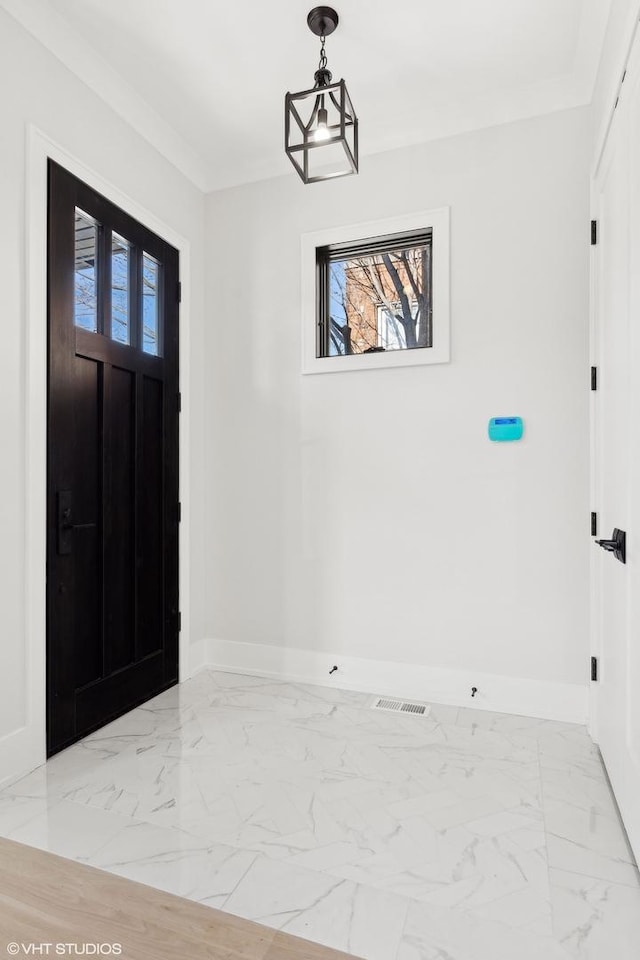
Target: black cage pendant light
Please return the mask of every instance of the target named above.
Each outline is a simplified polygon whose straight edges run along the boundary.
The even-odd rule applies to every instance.
[[[358,122],[344,80],[332,83],[332,73],[328,70],[324,39],[334,32],[339,22],[338,14],[331,7],[319,6],[310,11],[307,20],[309,28],[321,40],[320,61],[314,76],[315,83],[313,88],[297,93],[287,93],[285,100],[285,151],[305,184],[358,173]]]

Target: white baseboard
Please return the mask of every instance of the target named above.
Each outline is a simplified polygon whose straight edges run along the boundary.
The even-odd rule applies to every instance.
[[[387,695],[561,721],[586,723],[588,711],[588,686],[550,681],[539,681],[482,673],[476,673],[412,664],[347,657],[338,654],[285,648],[279,646],[203,639],[191,645],[189,653],[189,672],[191,676],[206,668],[244,674]],[[46,754],[43,732],[36,723],[15,730],[0,739],[0,787],[9,785],[45,762]],[[479,688],[476,697],[471,697],[472,686]],[[332,665],[338,665],[338,671],[329,676]]]
[[[35,724],[18,728],[0,739],[0,788],[4,787],[21,778],[45,762],[46,758],[46,750],[43,732],[39,730]]]
[[[293,649],[277,646],[210,639],[206,641],[205,666],[218,670],[393,696],[560,721],[586,723],[588,714],[588,685],[533,680],[484,673],[461,671],[422,665],[348,657],[339,654]],[[330,676],[328,671],[336,664],[339,669]],[[477,695],[472,698],[471,689],[476,686]]]
[[[208,665],[209,657],[209,651],[210,641],[203,638],[190,644],[188,654],[188,674],[184,677],[181,673],[180,682],[185,680],[199,672]]]

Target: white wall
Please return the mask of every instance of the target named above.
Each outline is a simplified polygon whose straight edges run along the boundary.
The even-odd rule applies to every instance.
[[[2,469],[0,473],[0,527],[3,536],[0,557],[0,781],[38,762],[42,744],[41,690],[36,689],[30,702],[36,713],[28,713],[30,685],[42,672],[40,663],[27,662],[25,607],[25,458],[27,347],[26,341],[28,293],[26,252],[27,162],[27,124],[34,124],[85,166],[184,237],[191,243],[191,291],[192,357],[183,359],[190,365],[192,402],[191,432],[192,440],[191,487],[182,494],[192,513],[201,514],[204,483],[200,452],[202,448],[202,401],[204,362],[201,348],[203,316],[203,195],[16,23],[0,9],[0,220],[0,322],[2,326],[0,357],[0,426],[2,438]],[[191,635],[196,641],[202,634],[204,618],[204,590],[198,589],[197,574],[203,567],[204,541],[199,524],[193,535],[189,560],[194,573],[191,610]],[[44,243],[46,224],[41,222],[39,239]],[[29,610],[36,622],[43,611]]]
[[[208,398],[210,505],[207,526],[212,544],[208,576],[211,592],[208,626],[215,654],[248,667],[265,662],[262,649],[241,644],[270,645],[281,653],[306,651],[333,656],[443,667],[468,682],[468,672],[564,684],[586,684],[588,657],[588,326],[589,110],[583,108],[362,159],[360,177],[304,187],[295,175],[218,193],[208,197],[208,353],[211,363]],[[447,365],[302,377],[300,371],[300,237],[303,232],[445,205],[451,206],[452,362]],[[515,414],[525,417],[526,439],[517,445],[492,445],[485,436],[489,417]]]

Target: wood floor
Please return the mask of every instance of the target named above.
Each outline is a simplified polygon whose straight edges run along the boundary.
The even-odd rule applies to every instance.
[[[81,947],[71,945],[102,944],[102,950],[85,950],[83,954],[101,957],[118,955],[124,960],[355,960],[347,955],[233,916],[214,909],[6,839],[0,839],[0,955],[29,956],[28,944],[50,945],[48,949],[36,951],[35,955],[82,956]],[[110,944],[121,944],[121,952],[104,947]],[[67,944],[64,952],[55,946]]]

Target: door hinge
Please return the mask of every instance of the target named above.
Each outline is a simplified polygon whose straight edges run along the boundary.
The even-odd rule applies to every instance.
[[[181,502],[178,502],[177,508],[178,507],[177,511],[178,523],[180,523],[182,518],[181,513]]]
[[[178,392],[177,397],[177,412],[181,414],[181,392]]]
[[[597,220],[591,220],[591,245],[597,245],[597,236],[598,232],[597,227]]]
[[[598,681],[598,659],[595,657],[591,657],[591,681],[595,682]]]
[[[180,304],[182,299],[182,286],[180,281],[178,281],[177,286],[177,303]]]
[[[181,632],[182,628],[182,623],[181,612],[178,612],[178,632]]]
[[[591,536],[593,537],[597,536],[597,512],[591,512]]]
[[[593,366],[591,368],[591,388],[590,386],[591,391],[596,391],[598,384],[597,367]]]

